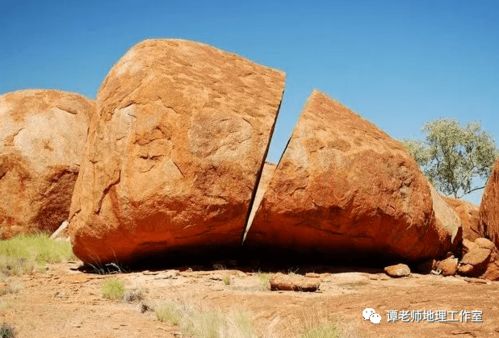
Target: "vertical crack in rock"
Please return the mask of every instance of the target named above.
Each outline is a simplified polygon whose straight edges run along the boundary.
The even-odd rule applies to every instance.
[[[95,210],[95,213],[98,214],[100,213],[102,206],[103,202],[105,198],[109,193],[112,188],[120,183],[121,177],[121,171],[118,171],[118,173],[117,177],[108,184],[104,189],[98,202],[97,207]]]
[[[253,208],[257,208],[260,206],[255,204],[255,202],[258,190],[260,187],[260,183],[262,176],[263,171],[266,161],[269,149],[273,136],[275,128],[276,123],[279,115],[283,97],[285,92],[283,91],[275,117],[274,122],[270,131],[266,149],[264,153],[262,158],[260,167],[257,174],[250,201],[241,236],[241,245],[243,244],[247,233],[251,227],[250,220],[252,221],[251,216]]]

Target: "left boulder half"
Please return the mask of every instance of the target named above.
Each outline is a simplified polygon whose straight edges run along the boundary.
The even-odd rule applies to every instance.
[[[76,94],[53,90],[23,90],[0,95],[0,238],[5,239],[21,233],[41,232],[51,232],[58,228],[61,223],[68,218],[72,194],[79,170],[80,161],[86,140],[89,122],[95,111],[95,102]]]
[[[89,138],[71,206],[69,230],[75,254],[86,263],[99,264],[113,261],[130,262],[145,256],[177,252],[203,253],[210,249],[222,249],[239,246],[257,183],[259,179],[284,90],[284,73],[255,63],[238,56],[201,43],[182,40],[146,40],[131,48],[110,71],[103,83],[97,96],[97,118],[92,121],[89,132]]]

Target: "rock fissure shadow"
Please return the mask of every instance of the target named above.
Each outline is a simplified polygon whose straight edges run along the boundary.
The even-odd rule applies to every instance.
[[[291,273],[304,274],[309,272],[320,273],[336,273],[351,272],[382,273],[385,266],[398,263],[408,263],[415,272],[426,273],[431,272],[431,265],[426,262],[410,262],[395,259],[388,254],[383,256],[366,253],[353,255],[347,252],[332,254],[326,254],[318,252],[301,252],[289,250],[247,248],[241,247],[239,248],[214,248],[201,250],[184,250],[180,252],[173,252],[152,254],[145,256],[137,257],[134,261],[87,264],[82,265],[79,270],[86,273],[106,274],[139,272],[144,271],[160,271],[172,269],[183,271],[239,270],[245,272]]]
[[[262,158],[260,167],[256,178],[251,197],[241,236],[241,243],[243,246],[247,233],[251,227],[250,221],[252,212],[254,208],[258,208],[260,206],[255,204],[256,198],[258,190],[260,186],[260,182],[262,178],[264,168],[268,155],[268,153],[273,136],[276,124],[280,111],[284,94],[284,89],[278,106],[273,125],[272,125],[267,142],[265,151]]]

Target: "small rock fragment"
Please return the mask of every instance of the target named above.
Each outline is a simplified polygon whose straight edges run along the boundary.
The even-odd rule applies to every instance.
[[[457,272],[458,263],[458,259],[453,256],[451,256],[437,263],[437,269],[439,269],[440,270],[442,275],[445,276],[452,276],[456,274]]]
[[[384,268],[385,273],[389,276],[394,278],[405,277],[409,276],[411,273],[410,267],[405,264],[395,264],[397,265],[388,266]]]

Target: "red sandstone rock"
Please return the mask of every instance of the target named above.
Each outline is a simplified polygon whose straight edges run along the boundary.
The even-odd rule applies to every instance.
[[[442,275],[445,276],[452,276],[456,274],[457,272],[458,263],[458,259],[453,256],[451,256],[437,263],[437,269],[439,269],[440,270]]]
[[[495,243],[496,247],[499,247],[499,159],[497,159],[495,163],[494,169],[488,181],[482,200],[480,208],[480,225],[483,230],[484,235]]]
[[[71,206],[70,231],[75,254],[85,262],[130,261],[145,255],[185,250],[191,252],[205,248],[221,248],[240,245],[257,176],[261,170],[283,91],[285,77],[282,72],[253,63],[246,59],[200,43],[180,40],[148,40],[133,46],[112,69],[101,86],[97,100],[99,118],[95,119],[91,125],[88,145]]]
[[[488,265],[490,261],[491,254],[491,250],[478,247],[471,250],[464,255],[458,267],[458,272],[461,274],[466,276],[477,277],[481,276],[487,269]]]
[[[444,200],[434,187],[430,184],[431,193],[433,202],[433,208],[435,216],[435,224],[439,233],[439,237],[445,239],[449,233],[450,235],[450,245],[446,247],[448,251],[456,253],[459,251],[459,246],[463,240],[462,226],[460,217],[456,213]]]
[[[484,235],[479,223],[479,207],[466,201],[452,198],[448,197],[443,197],[446,203],[451,206],[458,215],[461,221],[463,232],[463,237],[472,241],[480,237],[483,237]]]
[[[86,138],[89,121],[95,110],[95,103],[77,94],[51,90],[22,90],[0,96],[0,238],[5,239],[17,234],[41,231],[51,233],[68,217],[71,197],[78,172]]]
[[[314,91],[307,103],[280,162],[277,167],[247,235],[247,246],[290,249],[323,254],[348,254],[349,258],[361,255],[376,258],[384,257],[418,261],[443,255],[453,246],[451,242],[458,229],[441,228],[433,210],[433,203],[429,184],[417,165],[400,143],[392,139],[375,126],[324,94]]]
[[[490,259],[485,272],[483,273],[482,278],[494,281],[499,281],[499,253],[496,247],[492,252],[490,258]]]
[[[320,286],[320,281],[316,278],[311,278],[298,275],[286,275],[281,273],[277,273],[271,277],[269,281],[270,285],[272,291],[276,291],[280,290],[285,291],[293,291],[314,292],[318,290]]]
[[[484,238],[477,238],[474,242],[477,246],[484,249],[493,250],[495,249],[495,246],[493,242],[488,239]]]
[[[396,265],[388,266],[384,268],[385,273],[389,276],[394,278],[405,277],[409,276],[411,272],[410,267],[405,264],[398,264]]]

